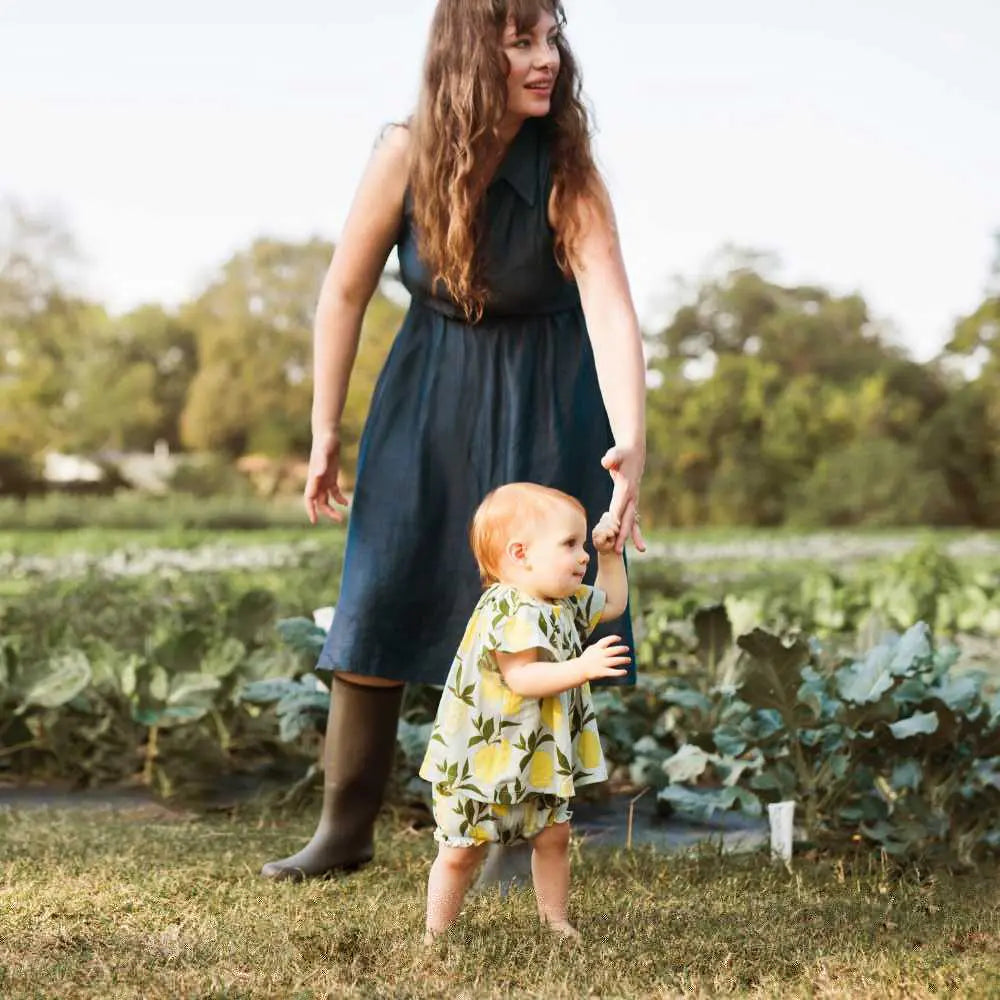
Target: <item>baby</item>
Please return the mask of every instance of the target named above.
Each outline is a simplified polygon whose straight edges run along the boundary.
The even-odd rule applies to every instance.
[[[434,838],[441,846],[429,874],[425,945],[430,943],[454,921],[488,844],[531,841],[533,883],[540,920],[556,932],[579,938],[567,917],[570,800],[577,786],[606,780],[607,773],[588,681],[627,674],[628,649],[618,636],[607,636],[583,651],[582,643],[601,620],[618,618],[626,608],[628,586],[623,558],[613,550],[618,527],[606,513],[591,534],[599,565],[594,588],[582,583],[590,558],[585,546],[587,527],[584,506],[564,492],[530,483],[512,483],[491,491],[478,508],[471,527],[471,544],[486,588],[471,617],[448,676],[419,776],[433,783]]]

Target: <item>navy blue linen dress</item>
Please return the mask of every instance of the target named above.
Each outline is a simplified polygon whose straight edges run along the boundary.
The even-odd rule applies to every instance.
[[[472,515],[487,491],[511,481],[531,481],[561,489],[583,502],[591,529],[610,502],[613,482],[599,461],[613,442],[576,284],[563,276],[554,259],[554,235],[546,215],[551,183],[547,121],[531,118],[520,128],[486,193],[483,259],[489,295],[483,320],[468,324],[452,300],[437,295],[417,251],[408,192],[398,243],[401,276],[413,299],[375,387],[361,441],[339,603],[317,667],[393,679],[443,685],[469,618],[483,590],[467,537]],[[628,675],[591,684],[635,684],[635,653],[629,610],[618,620],[599,625],[589,642],[608,634],[620,634],[633,651]],[[593,583],[597,561],[588,541],[591,560],[585,582]]]

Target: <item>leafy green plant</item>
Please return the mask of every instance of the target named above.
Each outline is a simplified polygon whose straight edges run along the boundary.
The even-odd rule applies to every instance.
[[[984,695],[982,674],[953,672],[958,652],[953,646],[935,650],[926,624],[918,623],[901,635],[889,633],[860,657],[846,657],[797,636],[787,642],[759,628],[740,637],[736,684],[668,698],[683,702],[690,738],[659,764],[670,783],[658,791],[660,800],[700,818],[733,806],[760,815],[764,802],[795,799],[808,838],[828,843],[861,837],[898,856],[939,855],[965,862],[1000,845],[1000,699]]]

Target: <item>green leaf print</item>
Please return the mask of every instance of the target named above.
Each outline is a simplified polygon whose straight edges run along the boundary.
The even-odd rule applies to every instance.
[[[454,787],[458,791],[465,791],[479,796],[483,795],[483,791],[476,785],[469,782],[464,782],[461,784]]]
[[[482,728],[482,732],[486,740],[489,741],[494,732],[494,721],[491,717]]]
[[[458,774],[458,765],[456,761],[447,768],[447,776],[450,782],[457,780]]]
[[[432,742],[436,741],[443,745],[443,746],[447,747],[447,744],[443,737],[439,733],[435,733],[431,738]]]
[[[547,638],[549,638],[550,632],[545,617],[541,611],[538,612],[538,627],[541,633]]]
[[[475,809],[472,800],[466,800],[464,804],[464,815],[470,824],[475,822]]]
[[[505,617],[509,617],[511,613],[509,600],[505,597],[500,599],[500,601],[496,604],[501,615]]]
[[[519,770],[522,772],[528,767],[531,761],[533,754],[532,752],[527,752],[521,759],[519,766]]]
[[[485,738],[481,734],[477,734],[469,739],[467,749],[472,747],[477,744],[481,742],[485,742]]]
[[[568,774],[571,769],[571,766],[569,761],[563,752],[557,746],[556,750],[557,758],[560,770],[560,773]]]
[[[499,729],[501,732],[503,728],[508,727],[517,727],[520,723],[516,720],[512,721],[502,721],[500,724]]]

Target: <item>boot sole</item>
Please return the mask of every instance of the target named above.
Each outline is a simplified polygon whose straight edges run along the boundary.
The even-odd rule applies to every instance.
[[[341,864],[310,874],[301,868],[283,867],[267,872],[267,864],[262,868],[260,875],[272,881],[289,881],[297,883],[313,879],[321,880],[332,879],[335,875],[352,873],[370,864],[373,858],[368,858]]]

